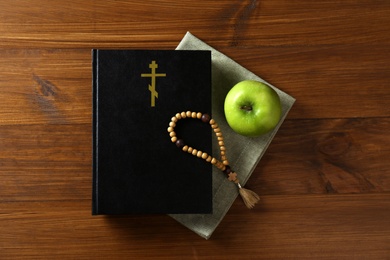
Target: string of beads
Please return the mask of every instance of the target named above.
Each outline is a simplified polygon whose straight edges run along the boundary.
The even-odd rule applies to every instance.
[[[228,175],[228,179],[233,182],[238,183],[237,174],[230,169],[229,163],[226,156],[226,148],[224,143],[224,139],[220,128],[216,122],[207,114],[203,114],[199,112],[194,112],[189,111],[185,112],[178,113],[171,118],[171,122],[169,124],[168,131],[172,142],[176,144],[177,147],[183,151],[203,159],[208,162],[214,165],[223,172]],[[220,152],[221,159],[220,160],[202,151],[185,144],[184,140],[178,138],[175,131],[174,131],[176,124],[179,120],[185,118],[190,118],[199,119],[205,123],[209,123],[215,134],[217,138]]]
[[[242,187],[237,177],[237,173],[233,171],[229,165],[228,160],[226,156],[226,148],[224,143],[224,139],[220,128],[214,119],[212,119],[210,115],[199,112],[186,111],[186,112],[177,113],[172,117],[167,130],[171,139],[172,143],[175,143],[177,147],[183,151],[193,155],[204,160],[209,163],[215,166],[227,175],[229,181],[234,182],[237,186],[239,188],[239,192],[244,201],[245,205],[249,208],[253,208],[255,204],[260,200],[259,196],[255,193]],[[209,124],[213,130],[217,138],[220,152],[220,160],[210,155],[206,152],[199,150],[186,144],[183,139],[178,138],[175,129],[176,125],[178,121],[186,118],[191,118],[198,119],[205,123]]]

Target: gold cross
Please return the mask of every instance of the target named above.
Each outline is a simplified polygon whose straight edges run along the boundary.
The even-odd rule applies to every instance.
[[[151,77],[151,86],[149,83],[149,90],[151,93],[151,106],[154,107],[155,107],[155,98],[158,98],[158,93],[156,90],[156,77],[165,77],[166,75],[166,73],[156,73],[156,68],[158,68],[158,64],[153,60],[151,64],[149,64],[149,68],[151,69],[151,73],[148,74],[146,73],[141,74],[141,77]]]

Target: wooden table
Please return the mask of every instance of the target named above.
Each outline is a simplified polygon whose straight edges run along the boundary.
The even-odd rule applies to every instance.
[[[285,1],[281,0],[245,1],[221,0],[209,1],[175,0],[93,1],[46,1],[0,0],[0,259],[53,259],[309,259],[390,259],[390,2],[377,0],[343,1]],[[247,184],[263,198],[254,210],[246,210],[240,200],[236,201],[209,241],[205,240],[165,215],[143,215],[108,217],[91,215],[92,142],[91,127],[91,48],[150,49],[174,49],[187,30],[298,100]]]

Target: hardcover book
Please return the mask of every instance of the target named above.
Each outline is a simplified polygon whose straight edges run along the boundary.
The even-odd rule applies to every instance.
[[[188,31],[176,49],[179,50],[208,50],[212,52],[212,113],[213,117],[218,123],[224,135],[226,149],[230,164],[237,173],[242,185],[244,185],[250,177],[266,151],[273,138],[295,102],[295,98],[291,96],[269,83],[268,84],[275,89],[281,99],[282,109],[282,116],[277,126],[269,133],[256,138],[248,138],[237,134],[233,132],[226,122],[223,109],[224,99],[229,90],[237,83],[243,80],[253,80],[265,82],[263,79],[245,68],[230,58],[196,37]],[[238,195],[237,188],[214,166],[213,171],[213,214],[171,214],[170,216],[204,238],[209,239],[226,214]],[[218,145],[213,137],[213,154],[218,155]],[[261,207],[261,200],[259,204],[255,207]],[[244,205],[242,210],[247,210]],[[233,228],[233,232],[238,231]]]
[[[167,130],[171,119],[177,112],[188,111],[211,113],[211,53],[208,49],[203,51],[193,50],[184,51],[164,50],[100,50],[94,49],[92,53],[93,63],[93,179],[92,214],[164,213],[177,214],[208,214],[212,212],[212,165],[183,152],[172,142]],[[195,120],[188,119],[177,125],[176,130],[184,138],[204,151],[212,151],[212,131],[210,127]]]

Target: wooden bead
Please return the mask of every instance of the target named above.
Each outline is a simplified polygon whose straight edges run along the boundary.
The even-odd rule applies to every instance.
[[[223,141],[219,141],[218,144],[220,146],[224,146],[224,142]]]
[[[211,126],[213,129],[218,128],[218,124],[216,123],[212,124]]]
[[[186,118],[187,116],[186,117],[186,112],[181,112],[181,116],[182,118]]]
[[[192,153],[193,149],[192,147],[188,147],[188,148],[187,152],[190,153]]]
[[[226,151],[226,150],[225,146],[220,146],[220,151]]]
[[[226,167],[226,165],[230,165],[229,164],[228,160],[223,160],[223,163]]]
[[[188,145],[186,145],[181,149],[185,152],[187,152],[188,148],[189,148]]]
[[[209,155],[206,160],[206,162],[211,162],[211,161],[213,157]]]
[[[196,112],[192,112],[191,115],[192,118],[197,118],[197,113]]]
[[[182,114],[178,113],[174,116],[178,119],[181,119],[181,115]]]
[[[215,121],[214,119],[210,119],[209,123],[212,125],[216,122]]]
[[[171,121],[176,123],[178,120],[176,117],[172,117],[171,120]]]
[[[197,157],[201,157],[203,153],[202,151],[198,151],[196,155]]]
[[[186,114],[187,117],[191,117],[191,113],[192,115],[191,111],[187,111]]]
[[[176,133],[173,131],[169,133],[170,137],[172,137],[176,136]]]
[[[174,128],[170,126],[170,127],[167,128],[167,130],[169,133],[174,131]]]
[[[222,136],[222,133],[220,132],[216,132],[216,136],[218,137]]]
[[[214,158],[212,158],[211,162],[212,164],[216,164],[217,162],[218,161]]]
[[[218,136],[217,139],[219,141],[223,141],[224,140],[223,136]]]
[[[193,149],[192,154],[192,155],[196,156],[196,155],[198,151],[197,149]]]
[[[220,165],[222,166],[218,167],[221,171],[224,171],[226,168],[226,166],[222,164]]]
[[[202,115],[203,114],[199,112],[196,114],[197,118],[197,119],[201,119]]]
[[[201,158],[203,159],[207,159],[208,155],[208,154],[204,152],[203,154],[202,152]]]
[[[169,124],[170,127],[175,127],[176,125],[176,123],[171,121]]]
[[[201,118],[202,122],[207,123],[209,122],[210,118],[211,117],[207,114],[203,114]]]
[[[183,148],[185,144],[183,139],[177,139],[177,141],[175,143],[178,148],[182,149]]]
[[[177,141],[177,137],[175,136],[171,138],[172,143],[173,142],[176,142]]]
[[[220,133],[220,128],[218,127],[213,129],[215,133]]]
[[[222,163],[218,162],[217,161],[216,167],[217,165],[217,168],[221,170],[225,168],[225,167]]]

